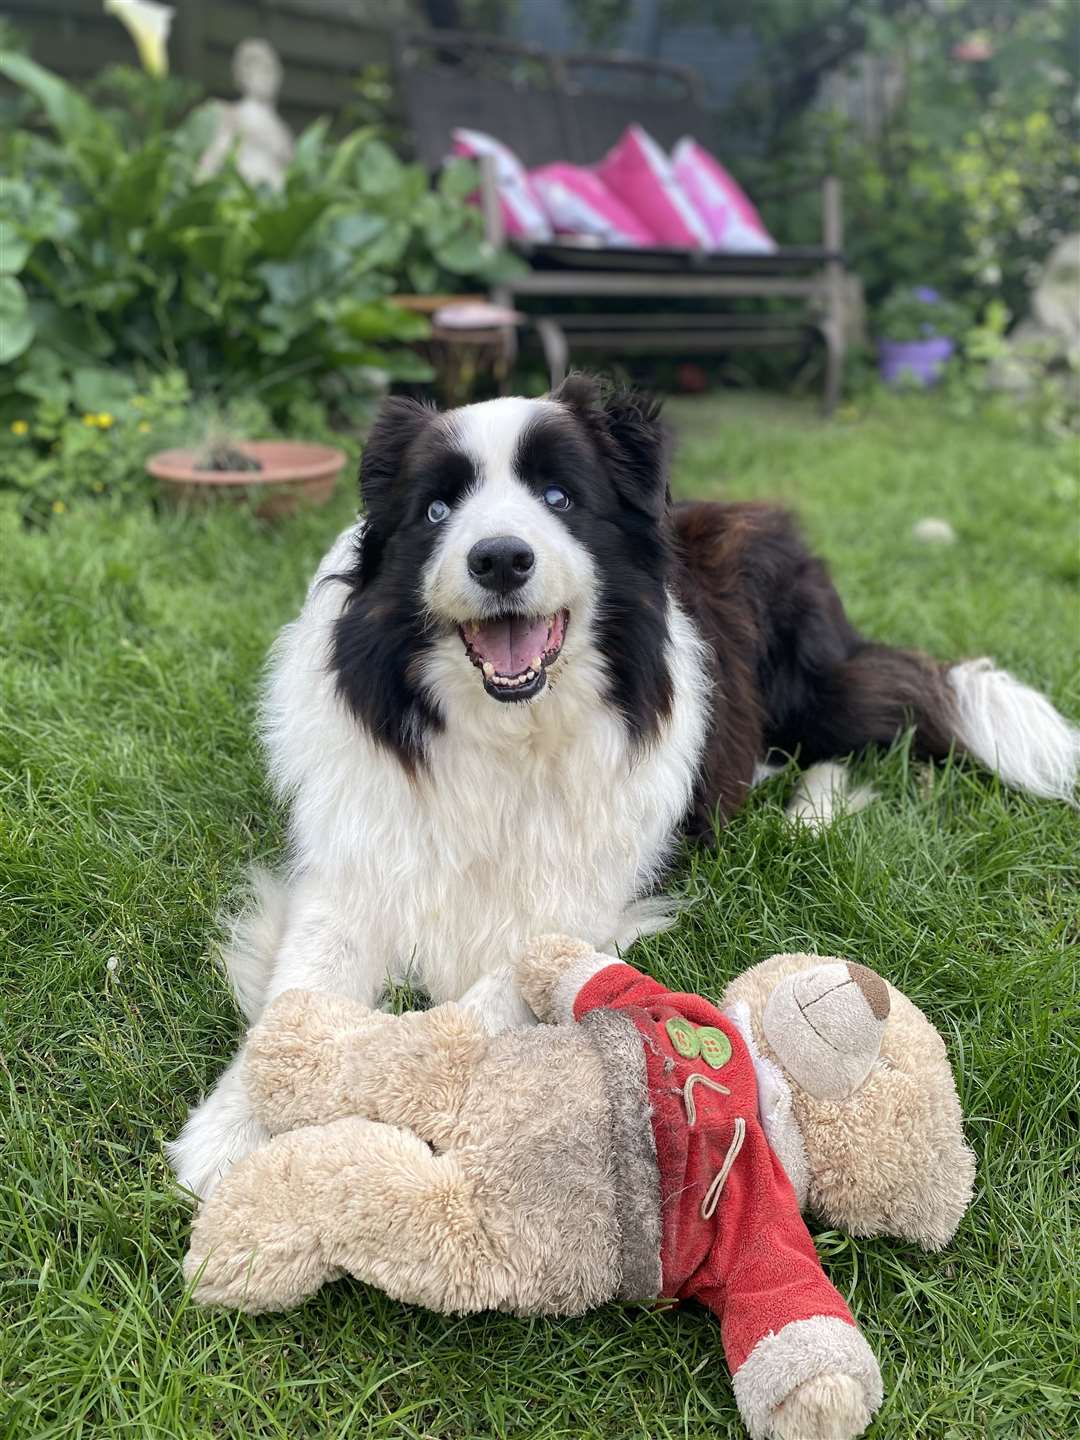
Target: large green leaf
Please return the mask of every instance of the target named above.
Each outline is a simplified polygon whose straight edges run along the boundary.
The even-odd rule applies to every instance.
[[[270,260],[283,260],[292,255],[298,244],[331,203],[332,197],[329,193],[292,193],[281,197],[280,201],[262,210],[253,220],[253,228]]]
[[[130,157],[118,155],[114,176],[101,202],[111,219],[127,225],[136,225],[158,214],[168,181],[168,174],[165,163],[165,144],[156,140],[134,152]]]
[[[72,377],[75,402],[80,410],[94,412],[114,412],[125,406],[135,393],[137,388],[134,380],[126,371],[102,367],[89,367],[76,369]]]
[[[325,161],[326,137],[329,126],[328,118],[320,118],[307,127],[297,140],[290,170],[290,181],[297,176],[321,176]]]
[[[365,153],[379,131],[377,126],[367,126],[354,131],[337,146],[327,168],[326,179],[330,185],[349,184],[355,186],[357,169],[363,164]]]
[[[108,357],[113,351],[113,342],[101,326],[93,313],[63,308],[51,300],[40,298],[31,301],[31,313],[35,331],[35,356],[39,350],[54,354],[69,365],[85,364]]]
[[[388,340],[406,341],[424,339],[430,335],[430,322],[424,316],[405,309],[389,300],[378,300],[360,305],[355,304],[342,308],[337,315],[338,322],[347,333],[354,338],[370,342]]]
[[[373,197],[384,197],[396,194],[400,189],[406,168],[386,143],[375,139],[363,151],[362,164],[358,165],[355,178],[361,194]]]
[[[22,270],[31,250],[31,244],[24,239],[14,225],[7,221],[0,220],[0,274],[17,274]]]
[[[23,395],[66,408],[71,398],[71,387],[66,378],[64,365],[57,353],[37,343],[31,349],[22,365],[15,372],[13,389]]]
[[[0,73],[32,95],[44,109],[51,124],[68,145],[75,146],[88,142],[104,145],[112,144],[118,152],[121,148],[120,136],[96,110],[76,91],[60,78],[25,55],[7,51],[0,53]]]
[[[0,275],[0,364],[9,363],[25,351],[33,339],[34,327],[26,293],[19,281],[12,275]]]
[[[442,168],[438,181],[438,193],[441,198],[452,204],[459,204],[479,189],[479,175],[476,165],[471,161],[459,156],[450,158]]]

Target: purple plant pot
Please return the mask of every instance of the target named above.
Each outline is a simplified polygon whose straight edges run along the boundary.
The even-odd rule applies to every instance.
[[[905,342],[880,340],[878,344],[880,376],[886,385],[893,386],[914,380],[926,387],[934,386],[940,378],[943,367],[954,352],[955,346],[953,339],[942,336],[933,336],[922,340]]]

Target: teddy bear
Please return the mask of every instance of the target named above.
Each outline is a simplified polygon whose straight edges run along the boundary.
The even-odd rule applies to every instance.
[[[274,1137],[228,1172],[196,1217],[185,1268],[197,1301],[258,1312],[296,1305],[332,1279],[349,1274],[401,1300],[452,1313],[502,1309],[525,1315],[575,1315],[607,1301],[699,1300],[716,1314],[741,1416],[753,1440],[849,1440],[862,1433],[883,1398],[880,1370],[844,1299],[825,1277],[801,1211],[858,1235],[887,1234],[937,1250],[951,1238],[970,1200],[975,1169],[944,1044],[923,1013],[873,971],[849,961],[798,954],[775,955],[732,980],[718,1007],[700,996],[675,993],[631,966],[564,936],[534,940],[512,972],[539,1026],[490,1035],[475,1012],[457,1003],[393,1017],[336,996],[290,990],[272,1002],[248,1038],[245,1076],[255,1107]]]

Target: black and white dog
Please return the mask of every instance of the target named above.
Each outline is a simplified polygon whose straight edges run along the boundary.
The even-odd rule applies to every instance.
[[[273,781],[291,806],[291,868],[285,884],[267,888],[255,913],[239,926],[228,961],[239,1002],[252,1019],[274,994],[295,986],[345,993],[373,1005],[388,980],[415,979],[436,1001],[463,996],[490,1009],[504,990],[489,979],[538,932],[567,931],[602,948],[623,947],[666,921],[655,891],[681,831],[703,836],[739,806],[772,749],[812,763],[890,741],[910,723],[917,749],[930,758],[963,751],[997,770],[1006,782],[1045,797],[1072,798],[1080,765],[1080,736],[1043,697],[983,660],[944,667],[922,656],[866,642],[851,627],[823,566],[807,552],[787,516],[760,504],[670,504],[658,409],[633,393],[606,395],[587,377],[575,376],[547,400],[500,399],[441,414],[408,399],[388,401],[365,449],[360,477],[367,519],[340,537],[319,569],[300,617],[283,631],[273,655],[264,717]],[[205,1197],[225,1168],[260,1140],[235,1061],[170,1149],[180,1181]]]

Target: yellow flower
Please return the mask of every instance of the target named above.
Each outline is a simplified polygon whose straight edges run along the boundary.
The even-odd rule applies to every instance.
[[[27,434],[29,430],[29,425],[27,421],[23,419],[17,419],[11,423],[10,429],[13,434],[17,436],[23,436]]]
[[[57,499],[52,502],[51,508],[54,513],[61,514],[65,512],[67,508],[65,503],[63,500]]]
[[[139,433],[145,434],[150,432],[152,427],[149,422],[144,420],[139,422],[137,428]]]
[[[98,423],[98,417],[92,413],[84,413],[82,417],[82,423],[87,426],[92,427],[96,427]]]
[[[104,7],[106,12],[114,15],[125,25],[136,44],[141,64],[148,73],[160,77],[168,73],[167,41],[174,13],[174,7],[151,0],[105,0]]]
[[[106,429],[111,427],[114,423],[114,417],[109,412],[101,412],[96,417],[96,423],[99,428]]]

